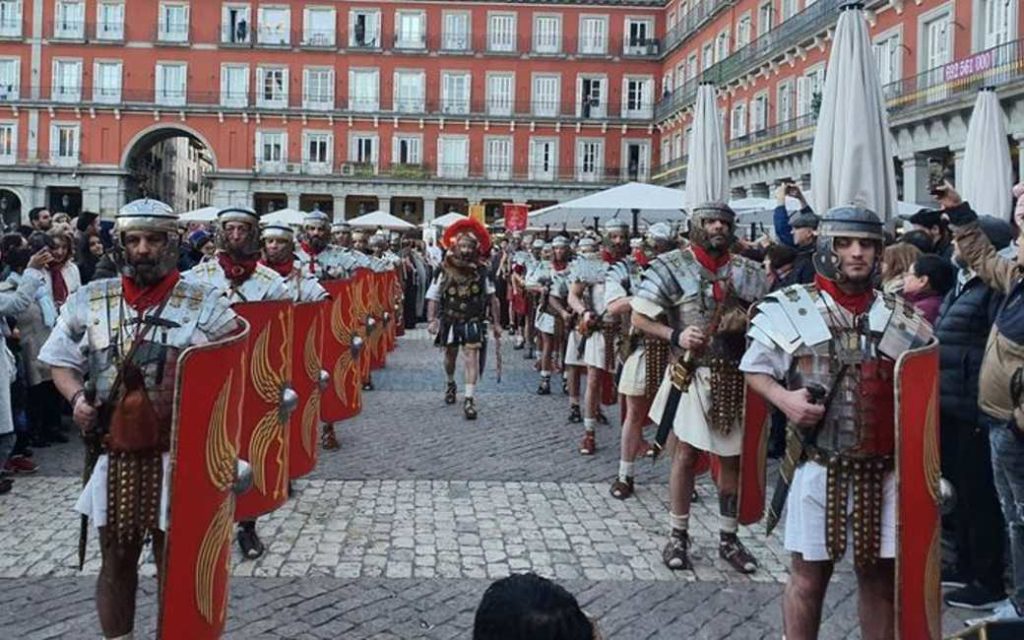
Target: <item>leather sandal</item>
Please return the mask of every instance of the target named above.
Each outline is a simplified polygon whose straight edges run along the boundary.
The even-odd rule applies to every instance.
[[[324,423],[321,438],[321,445],[324,450],[336,450],[340,448],[340,445],[336,436],[333,425]]]
[[[467,420],[475,420],[477,417],[477,410],[476,410],[473,398],[464,398],[464,415]]]
[[[618,477],[612,484],[610,489],[610,493],[615,499],[624,500],[632,496],[634,492],[634,479],[628,476],[624,482]]]
[[[456,401],[457,387],[455,382],[447,382],[444,398],[445,404],[450,405],[455,404]]]
[[[687,531],[673,530],[667,543],[663,550],[663,563],[671,570],[692,570],[692,565],[688,555],[689,537]]]
[[[571,423],[577,424],[583,421],[581,410],[579,405],[571,405],[570,414],[568,421]]]
[[[259,538],[255,528],[255,522],[252,526],[242,526],[238,529],[237,536],[238,543],[244,558],[251,560],[257,559],[263,555],[265,551],[265,547]]]
[[[719,554],[721,558],[725,560],[738,572],[744,574],[752,574],[757,570],[758,564],[756,559],[745,547],[734,533],[728,533],[722,532],[720,539]]]
[[[596,444],[595,433],[588,431],[585,434],[581,442],[579,450],[580,454],[589,456],[594,454],[596,450]]]
[[[550,382],[550,378],[542,377],[539,384],[537,391],[536,390],[537,395],[551,395]]]

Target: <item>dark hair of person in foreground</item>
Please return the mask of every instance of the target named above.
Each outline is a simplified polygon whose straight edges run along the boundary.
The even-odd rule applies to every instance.
[[[475,614],[473,640],[591,640],[598,637],[590,621],[581,609],[575,597],[565,589],[551,581],[532,573],[512,575],[496,581],[490,585],[484,594]]]

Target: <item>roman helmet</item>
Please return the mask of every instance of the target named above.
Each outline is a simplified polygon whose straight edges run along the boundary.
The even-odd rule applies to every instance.
[[[876,271],[882,255],[883,235],[883,224],[875,213],[863,207],[855,205],[843,205],[829,210],[819,221],[816,249],[813,259],[816,272],[824,278],[837,282],[842,282],[844,277],[841,271],[840,259],[835,250],[835,239],[840,238],[856,238],[869,240],[877,244],[874,269]]]
[[[726,245],[723,249],[727,249],[735,242],[736,214],[725,202],[717,201],[700,204],[692,210],[689,226],[689,240],[694,244],[706,250],[710,248],[710,241],[704,229],[704,222],[711,220],[719,220],[728,223],[730,230]]]
[[[652,224],[648,230],[646,236],[647,245],[659,252],[671,249],[676,244],[676,237],[671,226],[667,223],[663,222]]]
[[[125,251],[125,234],[130,231],[142,231],[162,233],[166,235],[167,241],[157,267],[159,275],[165,275],[176,267],[179,256],[178,216],[171,207],[161,201],[145,198],[126,203],[118,212],[115,218],[113,259],[122,274],[133,279],[136,274],[135,268],[129,263]]]
[[[441,239],[441,247],[452,252],[457,248],[458,243],[465,238],[470,238],[475,243],[479,260],[485,260],[490,257],[491,247],[491,237],[488,231],[480,222],[473,218],[464,218],[447,227]]]
[[[224,231],[227,224],[231,222],[240,222],[249,225],[249,231],[244,245],[241,250],[244,255],[251,256],[259,254],[261,249],[259,234],[259,215],[252,209],[245,207],[230,207],[220,210],[217,214],[217,249],[230,253]]]

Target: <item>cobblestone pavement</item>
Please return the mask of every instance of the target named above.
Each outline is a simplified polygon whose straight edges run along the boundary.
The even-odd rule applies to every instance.
[[[598,454],[589,460],[575,453],[580,426],[566,424],[567,402],[563,395],[535,396],[536,376],[518,352],[505,348],[505,378],[499,386],[489,372],[478,387],[479,421],[465,422],[459,408],[443,405],[439,360],[422,332],[412,332],[389,359],[388,369],[375,373],[377,390],[367,395],[363,415],[339,426],[343,449],[324,456],[314,474],[295,483],[296,494],[285,507],[259,522],[270,552],[257,562],[242,562],[236,550],[228,638],[467,638],[476,604],[492,579],[528,569],[555,579],[576,594],[582,606],[597,619],[607,638],[778,638],[781,634],[780,600],[786,560],[779,534],[766,539],[760,526],[740,533],[763,566],[752,578],[733,573],[717,557],[714,488],[704,478],[692,519],[696,572],[674,573],[661,566],[660,549],[664,541],[667,464],[639,464],[637,496],[621,503],[606,493],[617,466],[617,427],[600,427]],[[73,444],[37,451],[41,474],[16,480],[15,491],[0,501],[0,628],[6,638],[96,637],[98,630],[91,596],[98,563],[93,540],[83,575],[76,571],[77,516],[69,510],[79,489],[80,449]],[[848,563],[840,567],[830,588],[823,638],[857,637],[855,583]],[[155,584],[151,577],[142,580],[138,629],[147,636],[153,633]],[[952,631],[965,615],[947,610],[943,626]],[[153,564],[145,563],[142,575],[153,576]]]

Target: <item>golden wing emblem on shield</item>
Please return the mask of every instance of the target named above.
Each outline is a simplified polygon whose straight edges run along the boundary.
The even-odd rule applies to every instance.
[[[307,454],[312,456],[317,427],[320,413],[320,390],[319,383],[321,367],[321,361],[320,354],[317,348],[317,334],[319,322],[315,322],[307,337],[304,347],[303,355],[304,371],[309,380],[314,383],[311,392],[303,410],[301,421],[302,427],[302,445]]]
[[[260,418],[253,432],[250,442],[250,453],[253,476],[253,485],[262,494],[267,494],[266,458],[271,444],[275,441],[281,443],[278,454],[283,464],[283,441],[284,435],[281,412],[281,398],[285,381],[284,374],[288,356],[288,339],[282,341],[282,364],[276,371],[271,363],[269,350],[270,330],[269,324],[256,339],[251,365],[253,385],[260,399],[271,408]],[[280,478],[275,484],[275,498],[282,489]],[[282,324],[286,324],[282,317]]]

